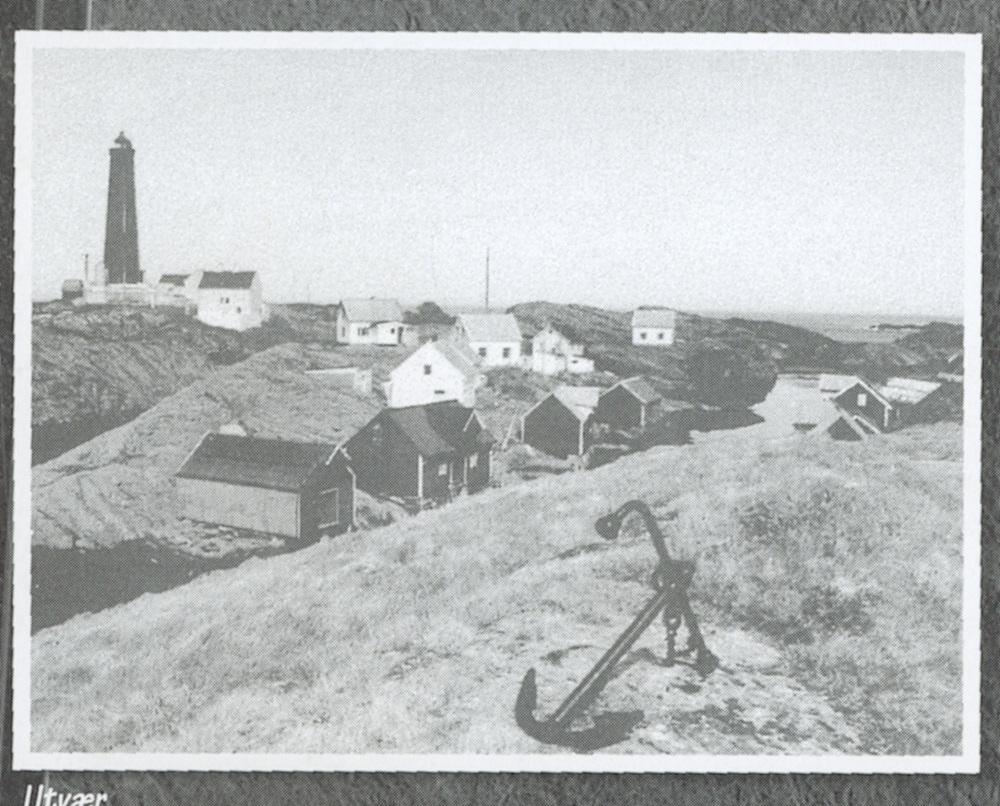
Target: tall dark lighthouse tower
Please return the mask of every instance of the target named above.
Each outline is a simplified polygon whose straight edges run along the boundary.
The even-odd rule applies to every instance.
[[[122,131],[115,141],[116,147],[110,148],[110,164],[104,259],[107,284],[142,283],[142,273],[139,268],[138,253],[134,166],[134,148]]]

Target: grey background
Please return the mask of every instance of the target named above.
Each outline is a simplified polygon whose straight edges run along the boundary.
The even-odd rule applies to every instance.
[[[546,0],[484,3],[455,0],[373,0],[360,9],[345,0],[231,0],[177,0],[161,3],[153,14],[138,8],[137,0],[94,0],[94,27],[125,29],[362,30],[479,30],[983,32],[984,36],[983,371],[983,512],[982,774],[973,776],[414,774],[49,773],[48,782],[61,790],[110,792],[112,804],[296,803],[301,804],[351,803],[618,804],[643,803],[704,804],[843,804],[906,803],[915,806],[946,803],[982,805],[1000,803],[1000,658],[995,632],[1000,606],[1000,554],[996,534],[998,385],[995,370],[1000,309],[997,251],[1000,216],[998,201],[997,125],[1000,109],[997,87],[1000,5],[993,0],[817,0],[808,4],[793,0],[747,3],[718,0]],[[1,503],[6,511],[11,472],[11,412],[13,136],[13,30],[34,27],[34,2],[10,0],[4,4],[0,42],[0,95],[3,118],[0,141],[5,166],[0,203],[0,420],[4,459]],[[0,802],[20,804],[26,783],[40,781],[41,775],[11,774],[9,751],[10,586],[5,585],[1,682],[6,693],[0,790]],[[79,3],[47,0],[49,27],[76,27],[79,23]],[[10,577],[9,512],[4,511],[5,583]]]

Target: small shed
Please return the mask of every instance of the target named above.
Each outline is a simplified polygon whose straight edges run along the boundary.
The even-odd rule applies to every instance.
[[[61,292],[61,297],[63,301],[70,301],[82,298],[84,294],[84,284],[82,280],[78,279],[67,279],[62,283]]]
[[[644,376],[634,376],[620,381],[602,393],[595,412],[595,418],[612,429],[622,431],[643,430],[659,416],[659,405],[662,399],[660,394]]]
[[[633,312],[631,324],[633,345],[640,346],[656,346],[661,347],[673,345],[675,339],[676,325],[676,312],[670,309],[645,306],[641,306]]]
[[[474,493],[489,485],[491,471],[490,451],[494,440],[489,431],[484,428],[475,411],[454,400],[437,403],[384,409],[356,433],[346,444],[360,488],[375,496],[398,501],[410,509],[420,509],[426,506],[447,501],[462,492]]]
[[[523,442],[549,455],[565,459],[571,456],[583,456],[590,448],[594,439],[594,415],[602,388],[593,386],[571,386],[561,385],[522,416],[521,433]]]
[[[876,385],[863,378],[859,378],[832,399],[835,405],[853,417],[862,419],[873,428],[883,432],[890,430],[898,424],[899,410],[880,390]]]
[[[203,271],[198,281],[197,296],[197,319],[208,325],[242,332],[248,329],[258,327],[267,319],[267,309],[262,298],[262,288],[257,271]]]
[[[175,475],[183,515],[193,520],[309,541],[345,531],[353,525],[355,510],[355,478],[348,456],[342,448],[331,444],[305,443],[232,434],[207,433]]]

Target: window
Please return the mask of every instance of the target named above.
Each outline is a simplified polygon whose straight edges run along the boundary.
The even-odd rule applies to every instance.
[[[369,328],[367,327],[359,326],[357,330],[359,336],[367,336],[369,332]]]
[[[469,457],[469,469],[475,469],[478,464],[478,454],[474,454]]]
[[[431,375],[432,373],[432,365],[428,364],[424,364],[426,365],[423,365],[423,374],[426,375]]]
[[[396,331],[395,327],[391,327],[390,330],[390,334],[393,335],[394,335]]]
[[[662,331],[661,330],[658,334],[658,339],[662,341],[664,338],[664,332]]]
[[[860,407],[865,407],[867,404],[867,393],[859,392],[857,398],[857,405]]]
[[[480,357],[485,358],[487,355],[487,348],[485,347],[481,347],[478,349],[478,353]]]
[[[641,331],[640,334],[640,339],[642,340],[646,340],[647,338],[647,334],[645,331]]]
[[[502,357],[506,359],[510,357],[511,353],[511,348],[507,347],[502,348]]]
[[[236,312],[237,314],[241,313],[241,307],[239,306],[236,307]]]
[[[446,394],[446,391],[443,389],[435,389],[434,391],[434,395],[437,396],[442,396]]]
[[[446,477],[448,474],[448,464],[443,462],[438,468],[438,477]]]

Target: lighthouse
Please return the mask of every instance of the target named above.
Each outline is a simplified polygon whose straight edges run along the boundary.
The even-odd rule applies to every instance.
[[[109,149],[110,159],[107,211],[104,253],[104,272],[107,284],[142,284],[142,273],[139,269],[134,166],[134,148],[122,131],[114,142],[116,146]]]

